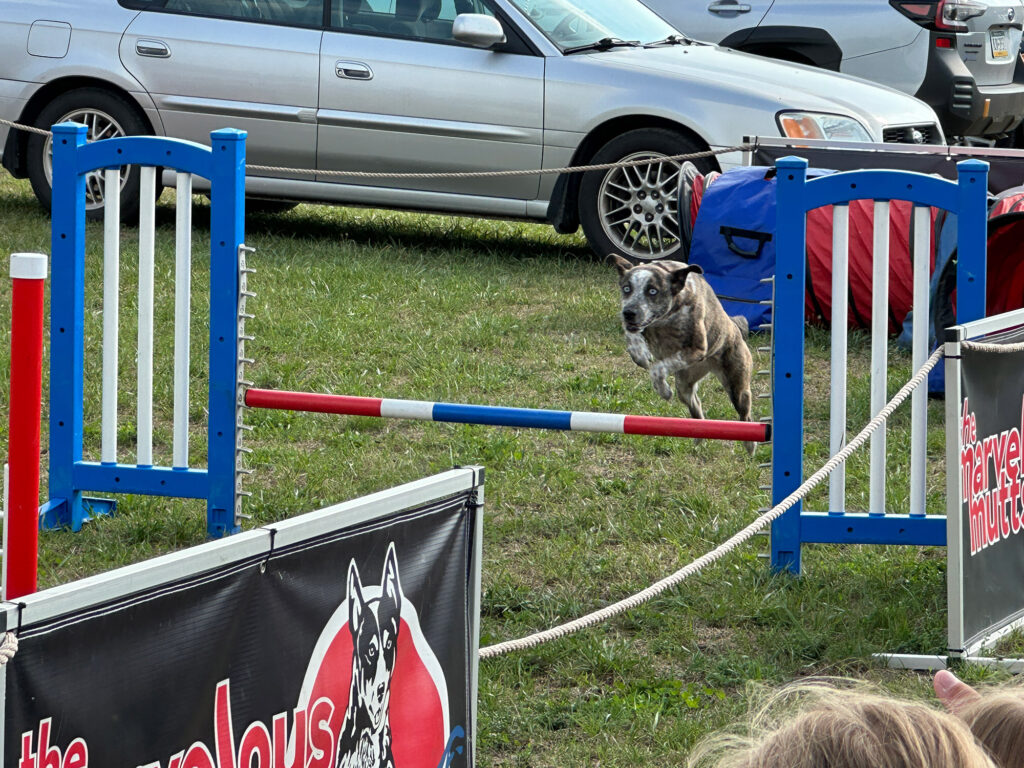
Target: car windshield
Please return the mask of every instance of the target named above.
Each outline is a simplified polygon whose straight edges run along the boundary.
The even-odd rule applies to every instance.
[[[606,41],[634,41],[640,43],[649,43],[662,40],[678,32],[637,0],[509,0],[518,8],[553,42],[562,49],[582,47],[605,41],[601,48],[611,47]]]

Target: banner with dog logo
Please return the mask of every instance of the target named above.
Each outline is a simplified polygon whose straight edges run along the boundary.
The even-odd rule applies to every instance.
[[[960,506],[958,547],[962,577],[963,644],[966,649],[993,635],[998,635],[1024,620],[1024,593],[1018,586],[1024,582],[1024,411],[1024,352],[973,348],[965,343],[960,350],[961,392],[956,430],[959,443],[959,466],[949,465],[948,472],[959,472]],[[1024,335],[1019,331],[1005,341],[1024,341]]]
[[[478,636],[482,469],[468,467],[80,582],[26,597],[20,608],[19,650],[5,670],[4,768],[464,768],[472,765]]]

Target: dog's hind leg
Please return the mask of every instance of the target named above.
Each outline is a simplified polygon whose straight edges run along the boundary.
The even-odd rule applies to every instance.
[[[741,421],[752,421],[752,395],[750,387],[750,380],[752,372],[752,359],[744,344],[739,355],[728,355],[723,360],[723,369],[718,375]],[[756,447],[756,443],[743,441],[741,444],[752,456]]]

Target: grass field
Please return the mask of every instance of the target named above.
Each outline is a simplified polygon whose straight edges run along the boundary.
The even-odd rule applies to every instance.
[[[662,402],[624,351],[614,271],[592,256],[580,237],[563,238],[540,226],[303,205],[286,215],[249,217],[247,242],[255,248],[250,353],[256,386],[376,396],[684,416],[681,404]],[[653,602],[604,625],[530,651],[481,662],[479,757],[481,765],[548,766],[678,764],[697,738],[743,714],[753,681],[773,684],[815,674],[862,676],[894,691],[926,696],[929,678],[884,670],[871,661],[872,652],[945,653],[945,553],[942,549],[812,546],[805,551],[803,577],[772,576],[762,558],[766,540],[758,540]],[[766,503],[766,447],[753,460],[735,443],[539,432],[269,412],[250,412],[253,479],[247,527],[284,518],[462,464],[487,466],[482,643],[487,644],[546,628],[627,596],[699,556],[748,523]],[[90,524],[82,533],[48,532],[41,537],[40,579],[46,587],[204,541],[205,517],[202,504],[124,496],[117,516]],[[49,223],[24,182],[0,177],[0,251],[49,251]],[[88,226],[86,409],[87,454],[98,458],[100,263],[102,230]],[[827,335],[812,330],[808,343],[807,470],[817,469],[827,457]],[[122,260],[121,458],[133,455],[135,269],[127,255]],[[157,307],[157,381],[157,457],[170,455],[169,373],[171,297],[165,292]],[[889,440],[889,503],[896,512],[906,510],[909,409],[893,417]],[[856,335],[851,338],[849,422],[855,431],[868,421],[867,342]],[[944,511],[942,403],[929,405],[929,512]],[[202,421],[203,280],[198,274],[194,289],[193,417]],[[169,286],[173,268],[171,209],[161,209],[157,278]],[[849,508],[863,508],[867,495],[867,451],[852,460],[848,474]],[[733,414],[717,382],[707,382],[701,392],[709,418],[728,418]],[[909,355],[890,350],[891,392],[910,377]],[[0,387],[8,391],[8,341],[0,346]],[[1002,650],[1024,656],[1024,641],[1018,633]],[[202,434],[196,427],[191,454],[202,465]],[[0,316],[9,317],[10,288],[0,290]],[[808,504],[819,509],[828,492],[821,489]],[[122,235],[128,249],[136,234],[127,228]],[[967,669],[970,680],[995,674]],[[208,231],[198,227],[196,254]]]

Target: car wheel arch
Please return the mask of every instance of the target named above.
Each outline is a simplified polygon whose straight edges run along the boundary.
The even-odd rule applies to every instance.
[[[20,124],[33,125],[40,114],[51,101],[65,93],[85,88],[93,88],[109,92],[121,98],[136,111],[138,117],[155,133],[162,132],[162,126],[154,125],[144,105],[140,103],[138,95],[127,90],[114,83],[98,78],[78,76],[69,76],[47,82],[29,98],[18,120]],[[8,133],[7,142],[3,154],[3,164],[16,178],[24,178],[27,174],[27,155],[29,132],[12,130]]]
[[[572,166],[585,165],[608,141],[625,132],[645,128],[661,128],[677,132],[703,148],[709,149],[710,145],[696,130],[682,123],[653,115],[631,115],[610,119],[592,128],[575,149],[571,162]],[[568,234],[576,232],[580,225],[578,209],[580,185],[583,173],[559,174],[553,189],[547,211],[547,219],[559,233]],[[716,165],[717,161],[711,158]]]
[[[726,37],[719,44],[739,51],[795,63],[803,63],[832,71],[839,72],[843,55],[842,50],[829,32],[823,28],[794,26],[763,26],[752,29],[742,30]]]

